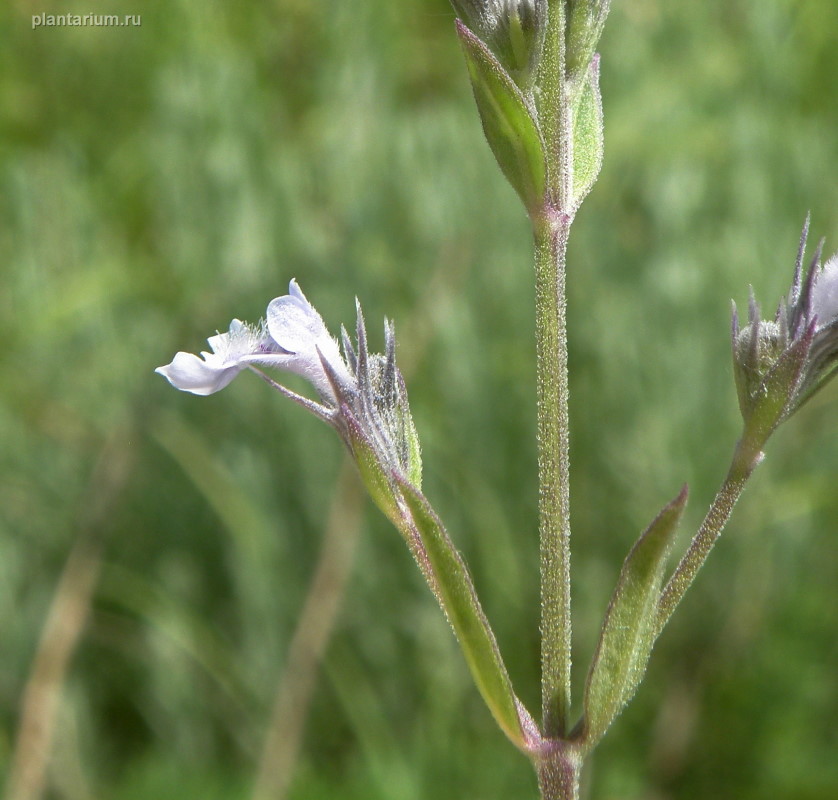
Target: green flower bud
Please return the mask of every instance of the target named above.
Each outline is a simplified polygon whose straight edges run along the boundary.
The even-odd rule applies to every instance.
[[[454,9],[460,17],[488,47],[519,87],[526,90],[530,87],[541,57],[547,20],[547,0],[451,0]]]
[[[740,329],[735,304],[733,314],[732,339],[733,358],[740,408],[746,425],[756,426],[767,437],[776,426],[795,411],[838,371],[838,256],[833,256],[824,266],[820,264],[823,241],[818,247],[805,278],[802,278],[802,265],[809,224],[807,219],[801,238],[792,285],[788,295],[781,303],[773,320],[762,320],[758,304],[751,293],[748,325]]]

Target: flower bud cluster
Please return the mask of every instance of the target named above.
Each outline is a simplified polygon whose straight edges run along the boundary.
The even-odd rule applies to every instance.
[[[385,320],[385,354],[369,354],[365,325],[361,307],[357,303],[356,344],[354,348],[346,330],[342,327],[342,341],[346,364],[353,380],[349,386],[334,384],[339,402],[339,430],[352,450],[358,444],[357,437],[361,436],[365,448],[370,447],[380,465],[388,471],[398,470],[418,489],[421,485],[421,456],[419,442],[409,407],[405,381],[396,364],[395,330],[391,321]]]
[[[824,264],[820,264],[823,242],[819,245],[804,278],[802,268],[809,223],[807,219],[800,242],[792,284],[788,296],[781,301],[773,320],[762,320],[759,308],[751,292],[748,324],[741,328],[734,303],[732,331],[732,346],[739,405],[746,423],[754,416],[767,417],[759,422],[768,432],[797,409],[838,371],[838,253]]]

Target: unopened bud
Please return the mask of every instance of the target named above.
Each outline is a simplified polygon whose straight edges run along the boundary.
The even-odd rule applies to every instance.
[[[521,89],[528,89],[534,77],[541,57],[547,20],[547,0],[451,0],[453,7],[464,23],[482,39]]]
[[[740,406],[746,424],[757,417],[757,423],[767,434],[792,413],[838,372],[838,256],[834,256],[821,267],[820,260],[823,242],[819,246],[804,279],[802,275],[802,264],[808,230],[808,218],[801,238],[792,286],[787,296],[781,303],[773,320],[761,320],[758,306],[752,294],[749,306],[749,323],[740,330],[738,318],[734,305],[732,340],[734,367]]]

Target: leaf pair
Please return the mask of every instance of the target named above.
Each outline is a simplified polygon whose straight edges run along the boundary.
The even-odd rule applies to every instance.
[[[644,674],[657,634],[658,606],[666,563],[687,498],[686,485],[676,498],[664,508],[633,546],[624,563],[603,623],[599,642],[587,679],[584,703],[585,712],[577,739],[583,752],[593,749],[626,704],[631,700]],[[491,628],[481,607],[466,566],[438,517],[422,493],[397,474],[392,488],[394,501],[387,511],[406,539],[455,633],[475,682],[497,723],[510,740],[523,751],[532,753],[540,738],[537,727],[516,697]]]

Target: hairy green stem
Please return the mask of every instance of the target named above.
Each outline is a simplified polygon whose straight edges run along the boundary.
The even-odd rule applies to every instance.
[[[729,471],[692,542],[662,592],[658,605],[656,625],[656,635],[660,634],[697,574],[723,530],[754,469],[761,459],[760,447],[748,440],[752,437],[744,436],[737,444]]]
[[[541,214],[533,216],[535,249],[536,302],[538,451],[541,585],[542,705],[544,736],[558,739],[566,734],[570,705],[571,637],[569,550],[569,445],[565,270],[567,244],[572,214],[570,210],[570,189],[572,178],[570,109],[565,94],[565,10],[563,0],[551,0],[536,99],[540,123],[546,147],[547,189]]]
[[[566,55],[565,26],[566,22],[564,0],[551,0],[538,83],[539,89],[535,97],[540,126],[546,147],[546,161],[548,181],[548,202],[559,210],[568,211],[571,203],[572,169],[572,124],[571,119],[572,107],[568,98],[568,82],[565,76]]]
[[[579,790],[582,761],[578,753],[563,742],[555,742],[548,745],[546,750],[540,753],[536,764],[536,768],[542,800],[579,800]]]
[[[535,237],[538,451],[541,572],[542,701],[544,733],[550,738],[563,736],[566,731],[570,700],[571,638],[569,548],[569,440],[565,276],[565,259],[569,229],[569,219],[536,224]]]

